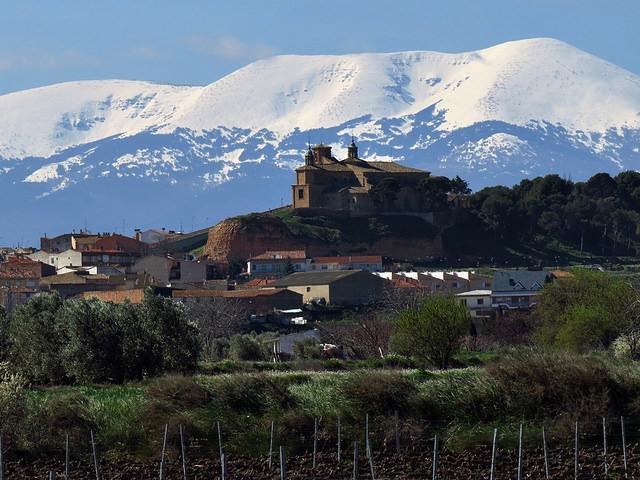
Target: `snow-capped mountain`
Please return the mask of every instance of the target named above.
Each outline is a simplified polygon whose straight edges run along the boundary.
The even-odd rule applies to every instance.
[[[331,143],[339,153],[354,134],[363,158],[396,160],[440,174],[463,176],[476,188],[495,183],[514,183],[525,177],[553,172],[581,179],[597,172],[640,168],[640,77],[562,42],[551,39],[534,39],[506,43],[480,51],[457,54],[410,52],[332,56],[279,56],[255,62],[207,86],[176,86],[117,80],[73,82],[0,95],[0,243],[32,239],[45,232],[53,233],[87,224],[93,230],[140,226],[197,227],[231,214],[270,208],[289,202],[291,168],[300,163],[307,141]]]

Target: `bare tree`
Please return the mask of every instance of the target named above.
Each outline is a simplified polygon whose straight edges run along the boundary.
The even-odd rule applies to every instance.
[[[249,313],[242,301],[235,298],[213,297],[207,297],[198,302],[190,303],[187,308],[187,316],[197,323],[205,351],[209,351],[216,339],[223,338],[227,338],[244,330],[248,324],[249,318]]]
[[[410,308],[416,308],[430,293],[427,288],[406,288],[395,286],[385,289],[381,304],[382,309],[390,314],[390,315],[395,316]]]
[[[358,358],[365,358],[375,356],[384,357],[389,351],[390,342],[393,331],[393,326],[391,320],[385,315],[380,315],[373,312],[367,312],[357,316],[354,323],[345,325],[330,323],[320,325],[319,330],[324,341],[335,344],[342,347],[351,356]]]

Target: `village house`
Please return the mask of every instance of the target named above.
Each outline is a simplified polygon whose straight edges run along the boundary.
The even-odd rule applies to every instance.
[[[495,272],[494,276],[492,294],[492,306],[500,311],[509,310],[529,310],[535,306],[538,302],[540,294],[545,285],[552,282],[555,278],[553,274],[549,272],[541,270],[507,270]]]
[[[225,291],[204,289],[198,290],[173,290],[173,298],[187,305],[194,303],[203,303],[213,298],[220,299],[220,298],[238,302],[247,313],[249,317],[254,316],[266,316],[274,314],[279,310],[300,309],[303,305],[303,296],[299,293],[283,288],[270,288],[266,289],[230,290]]]
[[[43,250],[38,251],[27,256],[33,260],[38,261],[51,265],[58,270],[64,267],[82,267],[82,253],[72,249],[68,249],[61,252],[50,252]]]
[[[148,276],[149,282],[156,285],[167,286],[204,285],[207,281],[215,279],[217,273],[216,266],[203,260],[199,260],[186,257],[181,259],[178,259],[171,256],[150,255],[137,259],[131,270],[135,273],[144,273]]]
[[[53,266],[21,256],[12,256],[7,258],[4,262],[0,262],[0,303],[7,312],[27,302],[32,296],[38,293],[41,280],[47,277],[54,276],[56,272]]]
[[[40,289],[44,291],[57,292],[64,300],[76,296],[81,295],[85,292],[90,291],[99,291],[114,290],[118,288],[126,288],[126,283],[125,278],[122,274],[114,275],[97,274],[93,275],[86,271],[77,271],[67,273],[54,275],[43,278],[40,282]]]
[[[382,271],[383,261],[382,256],[376,255],[362,256],[352,255],[325,257],[320,256],[314,257],[308,257],[305,250],[295,250],[291,251],[268,251],[247,260],[247,273],[254,278],[277,278],[291,273],[300,272],[327,271],[352,270],[363,270],[374,272]]]
[[[383,264],[382,256],[377,255],[365,256],[360,256],[344,255],[346,256],[324,257],[313,257],[308,264],[307,271],[327,271],[350,270],[365,270],[371,272],[377,272],[382,270]]]
[[[472,290],[467,292],[459,293],[456,296],[461,304],[465,305],[469,309],[472,319],[481,318],[489,318],[493,315],[494,311],[492,307],[492,290]]]
[[[250,258],[247,262],[247,273],[253,277],[268,277],[272,278],[294,272],[299,271],[306,271],[308,262],[306,251],[302,250],[292,250],[290,251],[267,251],[259,255]]]
[[[423,204],[423,197],[419,190],[420,183],[430,176],[429,172],[407,167],[391,161],[366,161],[358,157],[358,148],[352,140],[346,160],[338,160],[332,155],[331,146],[321,144],[309,148],[304,158],[304,165],[296,170],[296,182],[292,187],[292,201],[294,209],[323,209],[335,211],[347,212],[352,215],[364,215],[386,213],[417,213],[426,211]]]
[[[273,283],[274,288],[287,288],[301,294],[305,304],[312,303],[341,306],[359,306],[374,303],[383,298],[385,291],[390,285],[388,281],[367,271],[359,270],[344,270],[340,271],[297,272],[280,279]]]

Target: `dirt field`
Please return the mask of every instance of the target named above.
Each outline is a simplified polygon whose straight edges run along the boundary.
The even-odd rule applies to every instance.
[[[326,452],[318,455],[316,468],[312,469],[312,454],[286,458],[286,479],[351,479],[353,468],[353,449],[344,452],[343,461],[338,463],[335,453],[330,454]],[[414,449],[410,449],[403,454],[374,455],[374,473],[376,479],[432,479],[432,451],[425,451],[423,455]],[[491,451],[489,447],[483,447],[460,453],[442,452],[438,464],[438,479],[489,479]],[[271,471],[266,458],[246,457],[229,458],[227,467],[229,480],[260,479],[280,479],[279,461],[274,453]],[[132,461],[110,462],[103,460],[100,464],[100,478],[105,480],[114,479],[129,479],[150,480],[159,478],[159,462],[140,463]],[[64,478],[63,461],[50,459],[30,462],[11,460],[5,464],[5,479],[46,479],[50,470],[59,478]],[[590,448],[579,451],[579,479],[605,479],[602,449]],[[572,479],[574,475],[574,451],[570,449],[550,449],[550,479]],[[218,459],[198,458],[188,458],[187,475],[190,480],[212,480],[220,478],[220,465]],[[523,479],[545,479],[543,451],[525,450],[523,457]],[[496,480],[517,479],[517,453],[498,450],[496,461]],[[70,479],[95,479],[95,469],[88,456],[86,461],[70,463]],[[614,450],[607,457],[609,479],[625,478],[622,451]],[[628,451],[629,478],[640,478],[640,449],[636,445]],[[183,479],[181,459],[172,459],[167,466],[167,479]],[[358,479],[371,479],[370,465],[362,451],[358,472]]]

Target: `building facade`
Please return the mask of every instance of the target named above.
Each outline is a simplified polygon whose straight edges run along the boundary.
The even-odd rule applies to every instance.
[[[423,198],[418,189],[421,181],[429,176],[428,172],[404,166],[394,162],[366,161],[358,158],[358,149],[353,140],[348,149],[348,157],[341,161],[332,156],[331,147],[321,144],[307,150],[304,161],[304,165],[296,170],[296,182],[292,187],[292,204],[295,209],[323,209],[346,212],[352,215],[365,215],[373,213],[398,213],[425,212]]]

